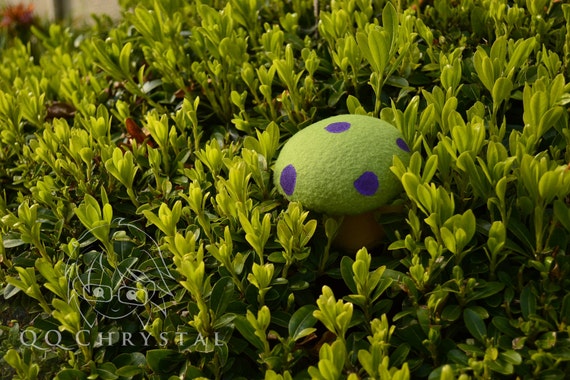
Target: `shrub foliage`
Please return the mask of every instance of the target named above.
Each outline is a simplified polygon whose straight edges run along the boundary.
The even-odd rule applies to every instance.
[[[117,24],[99,17],[88,30],[35,22],[26,33],[13,33],[23,25],[4,27],[0,41],[0,286],[3,300],[0,307],[0,377],[20,379],[316,378],[436,379],[565,378],[570,368],[570,150],[569,112],[570,87],[570,5],[557,0],[388,1],[384,0],[290,1],[266,0],[123,0],[123,17]],[[392,171],[402,182],[402,194],[381,218],[386,234],[382,247],[341,253],[332,243],[341,218],[313,213],[283,199],[272,185],[272,165],[284,140],[312,122],[339,113],[371,114],[399,127],[413,153],[409,166],[394,159]],[[124,318],[112,318],[116,306]]]

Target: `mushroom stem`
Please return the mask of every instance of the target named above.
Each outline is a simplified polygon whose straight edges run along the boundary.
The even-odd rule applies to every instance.
[[[381,241],[384,235],[384,231],[382,226],[376,219],[376,210],[356,215],[348,215],[344,216],[334,241],[334,245],[344,250],[353,252],[364,247],[371,249],[377,246]]]

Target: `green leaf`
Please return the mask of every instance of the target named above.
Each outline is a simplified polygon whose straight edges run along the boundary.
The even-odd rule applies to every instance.
[[[530,104],[524,104],[524,113],[523,115],[527,113],[527,109],[529,113],[530,111],[531,119],[534,123],[530,124],[534,127],[540,124],[540,120],[543,115],[545,115],[549,108],[549,103],[548,98],[545,93],[541,91],[536,91],[530,98]]]
[[[425,134],[430,133],[431,129],[434,125],[437,117],[436,108],[434,103],[429,103],[426,107],[421,113],[418,128],[418,130]]]
[[[409,344],[405,343],[400,343],[402,344],[398,344],[397,348],[391,353],[390,358],[390,365],[394,367],[399,367],[405,363],[409,353],[411,351],[411,347]]]
[[[5,239],[2,241],[4,248],[14,248],[27,243],[20,239]]]
[[[347,107],[350,114],[366,114],[365,110],[362,106],[359,100],[355,96],[351,95],[348,95],[346,103],[347,103]]]
[[[343,256],[341,260],[340,269],[342,277],[345,283],[348,287],[351,292],[355,294],[357,293],[357,288],[353,272],[352,267],[354,263],[354,260],[348,256]]]
[[[488,194],[490,190],[488,182],[483,173],[480,167],[474,163],[472,152],[468,152],[470,151],[461,153],[456,162],[458,167],[466,173],[466,177],[470,179],[471,185],[474,189],[475,195],[484,198]]]
[[[350,325],[353,313],[353,303],[345,303],[341,300],[337,301],[331,288],[325,285],[322,289],[322,293],[317,300],[318,310],[314,311],[313,315],[323,323],[328,330],[343,338]]]
[[[488,248],[492,255],[497,255],[501,250],[505,244],[506,238],[506,229],[504,223],[500,221],[494,221],[489,230],[489,237],[487,243]]]
[[[535,341],[536,346],[540,349],[545,350],[550,350],[556,346],[557,340],[557,333],[553,331],[552,331],[544,333],[540,337],[540,338]]]
[[[542,175],[538,183],[539,194],[543,199],[545,203],[551,203],[556,195],[560,191],[561,177],[564,173],[561,171],[548,171]]]
[[[501,352],[498,356],[506,362],[513,365],[520,365],[522,362],[522,356],[517,352],[513,350],[508,350],[504,352]]]
[[[495,107],[497,107],[504,101],[508,100],[510,96],[513,89],[513,85],[510,79],[503,77],[497,79],[492,88],[492,96]]]
[[[450,321],[454,321],[458,319],[461,315],[461,307],[458,305],[449,304],[451,305],[446,305],[442,311],[441,316],[442,320]]]
[[[158,374],[172,374],[181,366],[185,359],[183,355],[177,351],[168,349],[153,349],[146,352],[146,358],[149,368]]]
[[[104,362],[106,363],[99,364],[96,369],[95,372],[99,376],[98,378],[105,380],[114,380],[119,378],[120,377],[116,374],[117,370],[117,369],[113,363],[109,362]]]
[[[425,163],[422,175],[421,180],[424,183],[429,183],[438,169],[438,156],[434,154],[429,157]]]
[[[468,358],[466,354],[458,349],[451,349],[447,354],[448,360],[452,363],[460,364],[466,366],[468,366]]]
[[[514,338],[520,336],[522,333],[512,325],[509,319],[505,317],[500,316],[496,316],[492,318],[492,323],[496,328],[496,329],[505,334],[510,338]]]
[[[505,36],[501,36],[496,39],[491,48],[490,53],[490,57],[494,62],[498,62],[502,63],[506,62],[507,50],[507,40]]]
[[[134,376],[142,374],[144,372],[144,368],[139,367],[131,365],[126,365],[128,366],[124,366],[117,369],[116,374],[121,377],[125,377],[130,378],[134,377]]]
[[[384,7],[382,11],[382,23],[384,30],[386,30],[389,40],[389,51],[391,51],[395,41],[397,40],[398,24],[399,24],[398,19],[398,15],[392,3],[388,2]]]
[[[505,285],[500,282],[486,282],[482,280],[480,282],[471,294],[466,298],[465,302],[468,302],[479,299],[485,299],[493,295],[498,293],[504,289]]]
[[[557,106],[558,107],[553,107],[549,109],[541,115],[538,130],[538,137],[543,136],[547,132],[554,126],[555,126],[559,119],[567,112],[563,107]]]
[[[373,59],[371,50],[369,46],[367,33],[360,31],[356,33],[356,37],[357,43],[363,57],[371,64],[373,63],[374,59]]]
[[[459,85],[461,80],[461,75],[462,73],[460,61],[456,60],[453,65],[449,64],[445,65],[442,70],[440,75],[442,87],[447,90],[452,89],[452,90],[456,89]]]
[[[43,258],[36,259],[35,265],[41,275],[46,279],[47,283],[44,283],[44,286],[53,292],[58,296],[64,300],[67,296],[68,286],[67,279],[64,275],[62,267],[64,265],[62,261],[57,262],[54,266],[48,260]]]
[[[448,364],[442,366],[437,368],[431,372],[428,378],[428,380],[436,380],[434,379],[443,380],[455,380],[454,372],[452,367]]]
[[[530,232],[528,228],[520,219],[515,217],[510,217],[508,225],[508,230],[516,236],[524,245],[525,249],[529,250],[534,250],[534,235]]]
[[[305,305],[300,308],[292,315],[290,320],[288,326],[289,337],[296,341],[307,336],[317,329],[313,328],[313,327],[318,320],[313,316],[313,312],[317,309],[314,305]]]
[[[570,293],[565,295],[562,301],[562,305],[560,310],[560,314],[562,321],[566,323],[567,325],[570,324]]]
[[[233,281],[231,277],[222,277],[213,285],[211,293],[209,302],[210,310],[213,311],[214,315],[218,318],[222,316],[234,295],[234,285]]]
[[[371,53],[372,61],[371,63],[374,69],[378,74],[383,75],[387,64],[390,57],[390,38],[389,34],[385,31],[381,31],[377,29],[373,29],[369,31],[368,40],[368,45]]]
[[[564,201],[558,199],[554,201],[553,206],[555,219],[558,220],[567,231],[570,231],[570,210]]]
[[[465,326],[473,337],[480,342],[484,343],[487,335],[487,331],[486,326],[483,320],[479,314],[469,308],[464,310],[463,314]]]
[[[112,158],[109,158],[105,163],[105,168],[127,188],[127,190],[132,191],[132,187],[134,179],[138,170],[138,166],[135,165],[132,152],[130,150],[123,153],[121,149],[117,147],[113,150]]]
[[[493,361],[489,361],[488,365],[490,370],[506,375],[513,374],[514,370],[514,368],[511,364],[504,361],[499,358],[498,359]]]
[[[521,312],[525,320],[529,320],[529,317],[536,314],[537,300],[533,292],[532,284],[527,284],[521,292],[520,299]]]
[[[87,375],[83,372],[79,370],[73,369],[64,369],[58,373],[55,379],[56,380],[80,380],[87,379]]]
[[[487,54],[482,47],[478,47],[473,59],[474,66],[478,77],[489,92],[492,92],[495,81],[495,76],[493,64]]]
[[[524,40],[520,39],[516,41],[514,51],[510,56],[505,70],[508,75],[513,69],[520,68],[524,61],[527,60],[533,49],[533,45],[536,43],[536,39],[533,37]]]
[[[130,61],[130,57],[132,49],[132,44],[131,42],[127,42],[123,47],[121,50],[119,57],[119,63],[120,67],[123,72],[124,75],[129,76],[131,71],[130,68],[131,63]]]
[[[146,360],[145,355],[139,352],[132,353],[122,353],[117,356],[113,359],[113,363],[119,368],[127,366],[132,366],[140,368],[144,367],[146,364]]]
[[[250,343],[259,350],[263,351],[265,347],[263,342],[256,334],[256,330],[255,328],[246,317],[242,316],[237,316],[235,320],[234,319],[235,326],[241,335]]]
[[[457,246],[457,242],[454,233],[447,228],[443,226],[440,230],[441,237],[443,241],[446,248],[451,252],[455,254],[456,254],[460,253]]]
[[[23,289],[19,286],[19,282],[18,284],[14,284],[8,283],[4,288],[3,293],[4,299],[8,299],[12,297],[21,291]]]

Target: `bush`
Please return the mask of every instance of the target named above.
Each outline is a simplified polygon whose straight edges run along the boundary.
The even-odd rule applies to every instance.
[[[568,254],[570,230],[570,136],[568,108],[570,96],[570,6],[558,0],[514,0],[427,1],[345,0],[335,2],[235,0],[222,1],[124,0],[124,17],[115,25],[101,17],[86,31],[35,22],[21,39],[4,29],[0,70],[0,282],[4,300],[1,306],[0,364],[2,378],[31,379],[307,378],[460,379],[520,378],[563,379],[570,368],[570,262]],[[408,166],[395,159],[391,170],[402,182],[402,194],[381,218],[386,234],[382,247],[342,253],[332,243],[341,218],[317,214],[296,203],[287,203],[272,185],[272,165],[284,140],[313,122],[340,113],[370,114],[395,124],[414,153]]]

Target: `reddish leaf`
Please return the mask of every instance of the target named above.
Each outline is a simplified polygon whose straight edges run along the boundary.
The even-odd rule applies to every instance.
[[[137,124],[132,118],[126,118],[125,122],[128,134],[139,144],[146,143],[151,147],[155,147],[154,141],[153,141],[151,136],[144,133],[144,132]]]

